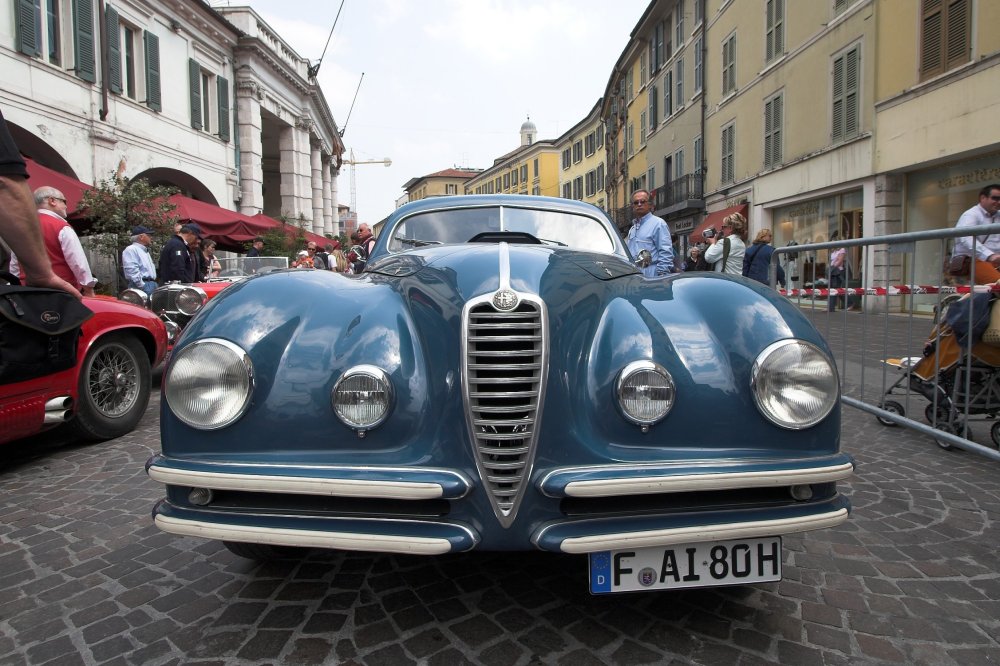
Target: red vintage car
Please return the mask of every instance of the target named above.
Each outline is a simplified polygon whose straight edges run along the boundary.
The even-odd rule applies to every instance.
[[[165,324],[153,313],[109,297],[84,298],[84,304],[96,314],[82,325],[76,365],[70,369],[31,380],[0,385],[0,444],[35,434],[66,422],[80,438],[92,441],[110,439],[126,434],[135,428],[146,409],[150,397],[152,369],[163,360],[167,347],[167,334]]]

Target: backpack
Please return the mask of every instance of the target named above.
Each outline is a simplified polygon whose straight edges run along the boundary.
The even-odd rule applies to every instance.
[[[4,384],[24,381],[71,368],[76,364],[78,343],[82,324],[95,314],[78,299],[63,290],[21,286],[18,278],[7,272],[0,272],[0,276],[10,284],[0,286],[0,384]]]

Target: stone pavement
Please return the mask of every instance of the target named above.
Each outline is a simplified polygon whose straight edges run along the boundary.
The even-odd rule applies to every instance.
[[[858,461],[857,475],[842,486],[855,505],[851,520],[837,528],[784,538],[785,579],[779,583],[730,588],[590,597],[585,559],[540,554],[468,554],[434,558],[314,552],[303,559],[258,566],[234,556],[216,543],[162,534],[151,525],[150,509],[163,490],[144,475],[143,463],[158,447],[158,400],[155,396],[139,429],[128,436],[95,446],[81,446],[51,437],[17,443],[0,452],[0,664],[480,664],[489,665],[526,664],[925,664],[967,665],[1000,663],[1000,580],[995,546],[1000,542],[1000,476],[997,464],[966,452],[941,450],[927,437],[880,425],[870,416],[845,407],[842,444]]]

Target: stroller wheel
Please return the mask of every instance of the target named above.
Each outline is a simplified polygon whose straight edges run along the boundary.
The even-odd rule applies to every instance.
[[[940,422],[936,428],[945,433],[952,434],[956,434],[970,440],[974,439],[971,427],[966,429],[963,419],[957,418],[950,423]],[[951,450],[955,448],[953,444],[947,441],[940,439],[934,439],[939,447],[945,450]]]
[[[941,404],[938,405],[936,419],[933,404],[929,404],[925,409],[925,418],[929,424],[940,429],[945,424],[948,422],[949,410]]]
[[[990,432],[991,439],[994,445],[1000,448],[1000,421],[996,421],[992,426]]]
[[[895,401],[888,400],[883,402],[878,406],[882,409],[888,412],[901,416],[905,416],[905,411],[903,405]],[[895,422],[879,416],[876,416],[877,421],[881,424],[888,427],[895,427],[899,425]]]

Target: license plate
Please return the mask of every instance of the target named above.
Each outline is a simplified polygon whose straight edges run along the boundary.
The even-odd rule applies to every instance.
[[[781,537],[769,537],[718,542],[708,542],[626,550],[594,552],[589,554],[590,592],[596,594],[663,589],[676,589],[777,581],[781,579]]]

